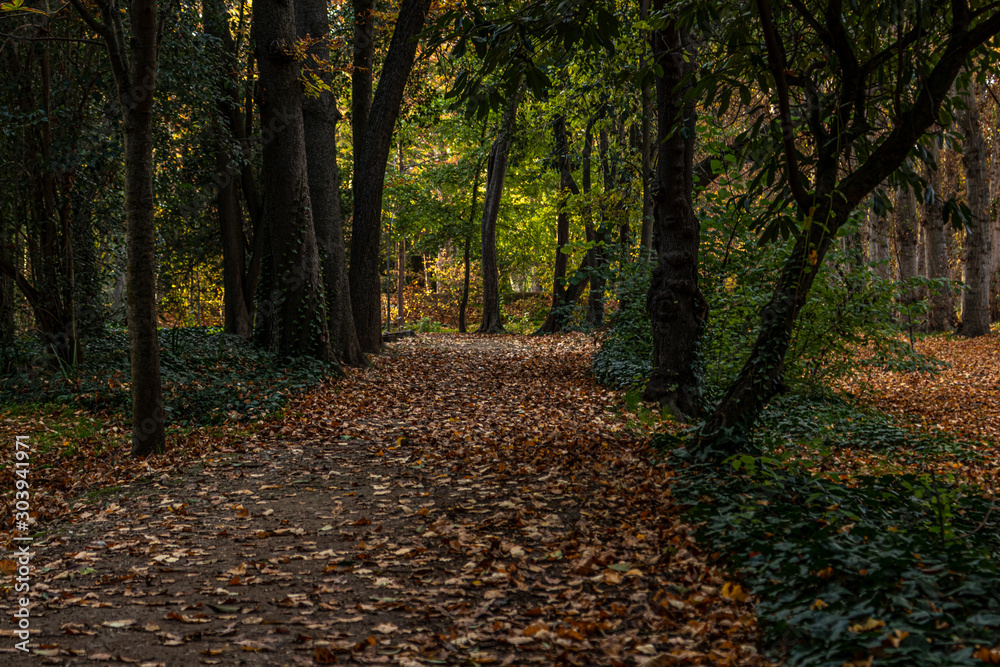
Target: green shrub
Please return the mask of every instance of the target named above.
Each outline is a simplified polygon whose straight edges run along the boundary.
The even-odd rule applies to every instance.
[[[899,297],[919,288],[926,293],[948,287],[946,282],[917,278],[900,283],[880,276],[876,266],[863,260],[858,249],[845,248],[839,240],[832,245],[797,320],[785,362],[785,381],[788,388],[814,391],[829,387],[834,381],[858,377],[874,366],[899,370],[933,370],[941,364],[918,353],[912,346],[912,323],[925,314],[928,302],[922,299],[902,307]],[[774,279],[791,250],[792,240],[779,244],[763,244],[750,232],[737,239],[719,231],[703,233],[702,288],[711,310],[703,345],[706,388],[716,396],[733,380],[747,358],[758,332],[760,313],[771,297]],[[857,233],[857,221],[843,229],[845,234]]]
[[[279,359],[215,328],[209,327],[160,329],[163,395],[168,424],[195,425],[259,419],[281,408],[289,396],[322,382],[332,371],[331,365],[309,358]],[[127,412],[130,404],[130,374],[128,333],[125,329],[108,327],[103,336],[84,339],[85,359],[70,376],[46,361],[39,346],[31,364],[1,378],[4,403],[14,404],[55,402],[97,411]]]
[[[873,656],[877,665],[981,665],[973,656],[977,646],[993,647],[1000,632],[1000,518],[990,492],[946,474],[913,471],[913,462],[963,449],[960,442],[905,431],[886,416],[832,400],[787,396],[772,404],[754,434],[765,455],[732,457],[729,466],[688,465],[675,484],[674,497],[689,507],[688,519],[700,523],[699,541],[721,547],[721,561],[757,597],[756,612],[772,656],[789,664],[834,667]],[[833,453],[824,463],[834,466],[846,448],[866,448],[863,458],[895,459],[909,468],[904,473],[848,477],[814,472],[817,461],[781,461],[780,444],[799,455]]]
[[[434,333],[442,331],[443,327],[442,323],[434,320],[424,315],[414,326],[415,330],[420,333]]]
[[[650,321],[646,308],[646,298],[651,278],[651,264],[645,261],[637,260],[624,266],[613,288],[619,307],[610,314],[607,329],[599,336],[600,348],[593,359],[592,370],[597,380],[604,386],[621,389],[641,387],[647,381],[652,370],[653,344]]]

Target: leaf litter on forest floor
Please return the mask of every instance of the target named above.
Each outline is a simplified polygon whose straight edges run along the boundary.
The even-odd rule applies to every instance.
[[[587,373],[593,342],[581,334],[540,338],[433,335],[398,343],[366,369],[293,400],[281,422],[271,422],[232,448],[246,450],[238,456],[205,458],[199,467],[159,471],[147,485],[123,484],[118,498],[77,507],[75,520],[34,545],[33,642],[52,664],[166,660],[168,664],[295,664],[636,665],[654,659],[654,664],[765,664],[758,652],[758,632],[747,593],[710,565],[670,500],[671,469],[649,464],[649,452],[610,410],[621,397],[596,386]],[[12,611],[9,595],[0,605]]]
[[[845,470],[870,472],[872,460],[885,459],[901,471],[912,472],[929,471],[937,474],[954,475],[987,487],[996,485],[1000,471],[996,459],[996,449],[1000,439],[1000,365],[996,362],[1000,349],[1000,336],[993,334],[969,339],[947,335],[928,336],[915,341],[915,349],[923,355],[945,362],[948,367],[935,372],[901,372],[874,368],[865,379],[846,384],[844,388],[854,396],[854,401],[892,416],[904,427],[923,436],[924,442],[937,442],[936,451],[909,452],[902,450],[890,456],[873,457],[871,451],[854,450],[842,453],[842,466]]]

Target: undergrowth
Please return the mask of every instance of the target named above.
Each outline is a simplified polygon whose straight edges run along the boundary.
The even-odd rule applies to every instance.
[[[281,360],[215,328],[193,327],[160,330],[162,382],[167,424],[182,426],[209,425],[257,420],[280,409],[291,395],[320,383],[332,370],[326,363],[307,358]],[[130,404],[130,373],[127,331],[118,329],[107,331],[102,337],[86,340],[83,362],[72,368],[53,366],[34,342],[23,342],[19,357],[23,360],[12,373],[0,377],[0,403],[5,405],[60,404],[90,411],[128,412]]]
[[[757,597],[757,613],[773,656],[790,664],[838,667],[845,664],[912,665],[976,665],[1000,656],[996,649],[1000,635],[1000,512],[990,491],[922,464],[956,455],[963,445],[953,439],[912,432],[877,412],[858,410],[841,400],[787,396],[771,405],[754,434],[763,456],[736,456],[721,466],[675,463],[687,467],[678,478],[674,495],[689,508],[689,517],[700,524],[700,541],[724,547],[720,559]],[[909,462],[892,474],[841,474],[821,465],[824,455],[861,449],[868,455]]]

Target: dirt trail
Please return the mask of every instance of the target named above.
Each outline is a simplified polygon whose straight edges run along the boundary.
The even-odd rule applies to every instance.
[[[536,338],[431,335],[395,344],[368,369],[302,397],[291,406],[284,421],[255,436],[256,452],[206,461],[181,473],[140,482],[90,505],[75,520],[36,542],[32,560],[31,657],[15,652],[10,623],[2,627],[0,664],[198,664],[636,665],[662,654],[661,664],[762,664],[755,647],[756,627],[748,605],[720,595],[723,578],[705,563],[671,505],[668,468],[648,465],[649,454],[609,409],[620,399],[594,385],[586,373],[592,346],[586,336]],[[9,594],[0,604],[8,618],[15,602]]]

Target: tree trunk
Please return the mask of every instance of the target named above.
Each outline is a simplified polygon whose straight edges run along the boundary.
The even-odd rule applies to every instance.
[[[962,158],[965,173],[966,199],[972,218],[966,232],[963,253],[963,276],[965,287],[962,296],[962,312],[960,334],[969,337],[981,336],[990,333],[990,275],[992,223],[989,214],[989,185],[987,180],[985,147],[979,120],[978,105],[973,82],[969,81],[970,88],[963,96],[968,109],[959,114],[959,122],[964,138]]]
[[[128,283],[127,314],[130,343],[132,404],[133,410],[132,455],[142,457],[165,451],[164,408],[162,397],[156,304],[155,253],[155,222],[153,188],[153,102],[158,53],[157,26],[157,8],[155,0],[132,0],[129,9],[130,34],[129,41],[129,60],[131,65],[127,78],[116,77],[124,115],[125,206],[127,249],[127,279]]]
[[[469,299],[470,281],[470,254],[471,238],[467,235],[464,241],[463,261],[464,269],[463,289],[462,290],[459,313],[459,333],[467,333],[467,311]]]
[[[398,328],[402,329],[405,320],[404,313],[404,289],[405,275],[406,253],[405,248],[406,244],[404,239],[401,238],[397,244],[397,312]]]
[[[273,293],[276,313],[275,328],[271,331],[270,347],[282,357],[305,355],[331,361],[335,359],[329,337],[323,286],[310,200],[299,66],[295,53],[296,37],[294,7],[288,0],[259,0],[252,8],[262,95],[260,102],[262,127],[276,138],[264,143],[263,158],[266,214],[269,220],[275,283]]]
[[[810,166],[813,176],[809,191],[797,164],[797,144],[790,106],[785,64],[777,35],[772,24],[767,0],[758,0],[757,6],[767,48],[769,65],[776,84],[782,128],[782,147],[788,183],[797,207],[800,225],[791,253],[785,263],[770,301],[762,311],[759,334],[747,361],[715,410],[700,430],[700,437],[694,446],[700,456],[724,456],[752,449],[746,437],[769,399],[782,389],[784,359],[791,337],[795,319],[808,298],[809,291],[834,236],[864,199],[904,162],[918,140],[937,119],[940,107],[971,49],[992,36],[1000,26],[1000,19],[984,23],[974,39],[959,22],[952,26],[947,49],[923,82],[913,104],[896,118],[890,132],[879,134],[879,141],[865,158],[853,167],[847,162],[842,148],[833,142],[823,142],[810,135],[816,146],[815,157]],[[858,85],[856,80],[844,75],[844,86]]]
[[[659,126],[657,182],[654,188],[653,207],[654,219],[653,246],[657,260],[647,298],[647,308],[650,313],[654,343],[654,369],[643,395],[644,400],[658,402],[678,417],[693,417],[701,412],[701,390],[697,354],[698,343],[707,317],[707,304],[698,286],[698,256],[700,228],[692,207],[695,110],[692,102],[685,100],[685,75],[694,68],[692,54],[685,52],[686,41],[677,24],[671,21],[653,34],[653,50],[655,61],[662,69],[662,76],[657,77],[657,97]],[[662,9],[663,0],[657,0],[657,10]]]
[[[569,257],[565,250],[569,242],[569,217],[568,206],[570,194],[579,195],[579,190],[572,176],[566,127],[565,116],[560,115],[553,120],[555,146],[554,150],[558,161],[560,177],[560,197],[557,218],[557,232],[553,287],[550,312],[536,334],[555,333],[562,329],[571,314],[571,310],[575,301],[567,301],[567,282],[566,275]]]
[[[15,334],[14,319],[14,289],[13,279],[4,272],[0,270],[0,373],[10,372],[9,363],[13,357],[12,352]],[[14,248],[15,244],[8,240],[11,236],[8,230],[6,220],[0,218],[0,265],[10,265],[13,272],[13,265],[9,261],[8,247]]]
[[[641,124],[641,165],[643,197],[641,235],[640,244],[643,250],[652,256],[653,218],[653,204],[652,193],[653,181],[652,158],[653,149],[652,142],[652,131],[653,109],[650,89],[648,85],[643,85],[641,91],[641,109],[642,113]],[[640,0],[640,18],[645,21],[648,17],[649,0]],[[641,66],[646,65],[643,57],[640,61]]]
[[[385,173],[395,123],[400,110],[404,89],[415,58],[417,39],[430,5],[430,0],[402,0],[393,35],[366,121],[361,120],[361,110],[355,107],[353,123],[366,122],[361,142],[355,127],[354,215],[353,219],[349,278],[352,308],[359,343],[363,352],[376,352],[382,349],[379,274],[379,245]],[[367,74],[358,71],[359,36],[356,28],[355,73],[370,80],[370,64]]]
[[[236,63],[236,48],[228,26],[228,15],[222,0],[202,0],[205,33],[215,38],[213,54],[220,64],[220,85],[216,93],[216,114],[214,147],[216,171],[214,177],[215,204],[218,217],[223,258],[223,296],[224,328],[227,333],[247,339],[251,336],[251,300],[243,291],[246,268],[246,246],[236,180],[240,172],[236,165],[232,149],[236,132],[243,130],[232,127],[233,121],[239,117],[235,82],[231,75]]]
[[[374,46],[374,0],[353,0],[354,23],[353,40],[353,67],[351,77],[352,86],[351,105],[352,119],[351,117],[354,174],[360,173],[364,158],[359,148],[363,147],[372,103]]]
[[[896,251],[897,277],[899,281],[908,281],[919,275],[918,271],[917,250],[918,252],[917,236],[919,225],[917,215],[916,197],[912,189],[905,185],[896,190],[895,213],[895,229]],[[900,295],[901,305],[907,307],[921,298],[921,292],[917,289],[908,289]],[[912,334],[917,324],[910,315],[904,313],[905,323]]]
[[[499,280],[496,249],[496,227],[503,190],[508,158],[516,122],[517,110],[526,87],[522,83],[510,98],[488,158],[486,187],[481,227],[483,290],[483,313],[478,333],[504,333],[500,312],[499,289]]]
[[[317,95],[304,95],[302,109],[311,208],[322,271],[326,314],[331,346],[337,358],[344,364],[362,366],[366,361],[359,344],[352,314],[340,195],[340,178],[337,160],[337,124],[341,117],[331,90],[332,76],[329,67],[329,22],[326,3],[322,0],[295,0],[297,33],[300,38],[313,37],[307,52],[312,59],[307,63],[326,88]]]
[[[950,279],[946,232],[944,228],[942,186],[940,174],[940,151],[935,140],[932,144],[930,154],[935,166],[927,168],[928,191],[923,209],[923,220],[925,263],[928,278],[939,279]],[[945,288],[935,292],[931,297],[931,308],[928,314],[927,327],[929,331],[951,331],[951,318],[954,310],[950,290]]]
[[[459,330],[462,334],[467,332],[467,311],[469,299],[470,283],[470,268],[471,232],[467,231],[464,242],[463,258],[464,270],[463,286],[459,312]],[[476,166],[476,170],[473,181],[472,194],[468,224],[470,230],[474,223],[476,212],[482,164],[478,162]]]
[[[7,64],[16,78],[20,111],[29,115],[41,111],[38,122],[23,129],[24,144],[21,150],[25,156],[20,177],[25,183],[26,195],[22,204],[27,222],[24,227],[25,250],[28,260],[24,273],[8,261],[0,261],[0,270],[22,293],[30,306],[43,346],[62,367],[74,366],[83,358],[77,323],[74,228],[74,168],[65,157],[54,153],[53,105],[49,45],[42,42],[9,52]]]
[[[991,228],[991,260],[990,264],[991,282],[991,321],[1000,320],[1000,206],[998,200],[1000,196],[1000,138],[994,138],[992,148],[992,157],[990,165],[989,200],[988,212]],[[1000,115],[1000,107],[996,112]]]
[[[605,313],[604,294],[606,281],[604,275],[606,235],[606,226],[602,223],[598,229],[594,229],[592,208],[588,200],[584,215],[587,241],[592,244],[587,253],[587,275],[590,285],[588,296],[587,322],[596,327],[603,326]],[[585,131],[584,148],[582,152],[582,191],[585,196],[590,194],[592,186],[593,123],[595,119],[591,119]]]
[[[876,216],[873,208],[869,207],[865,217],[865,223],[868,239],[868,249],[869,261],[875,264],[874,269],[875,275],[884,280],[890,280],[892,276],[891,259],[891,250],[888,225],[888,218]]]

